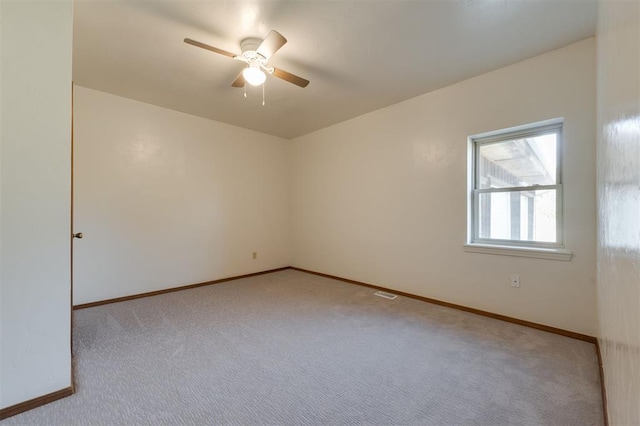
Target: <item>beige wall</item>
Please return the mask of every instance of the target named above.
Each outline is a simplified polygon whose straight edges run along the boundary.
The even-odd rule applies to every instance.
[[[595,302],[595,39],[589,39],[295,139],[292,147],[293,266],[313,270],[591,335],[596,333]],[[565,235],[566,247],[575,254],[571,262],[463,252],[466,234],[467,164],[467,136],[564,116],[564,151]],[[510,274],[520,274],[521,289],[510,287]]]
[[[289,144],[287,140],[77,86],[74,92],[75,186],[74,229],[84,233],[84,238],[74,243],[74,304],[78,304],[141,293],[288,266],[290,261]],[[257,260],[251,257],[257,251]]]
[[[0,409],[70,386],[70,190],[72,2],[60,1],[0,1],[1,33],[1,50],[0,201]]]
[[[604,368],[610,425],[640,425],[640,1],[601,1],[598,22],[598,218],[599,222],[598,245],[598,310],[600,339]]]

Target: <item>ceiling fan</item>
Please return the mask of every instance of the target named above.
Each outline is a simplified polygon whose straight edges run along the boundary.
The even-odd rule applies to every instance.
[[[266,78],[265,72],[269,74],[304,88],[309,84],[309,80],[300,77],[278,68],[269,66],[268,62],[272,55],[278,51],[287,41],[278,31],[271,30],[265,39],[261,40],[257,38],[248,38],[243,40],[240,45],[242,53],[239,55],[187,38],[183,39],[185,43],[211,51],[231,58],[246,63],[247,65],[233,82],[231,86],[240,88],[245,86],[245,82],[255,86],[263,84]]]

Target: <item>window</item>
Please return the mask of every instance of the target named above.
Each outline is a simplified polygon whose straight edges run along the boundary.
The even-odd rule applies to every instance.
[[[554,120],[482,135],[470,137],[470,172],[469,244],[547,250],[563,249],[562,214],[562,163],[560,154],[562,142],[562,120]]]

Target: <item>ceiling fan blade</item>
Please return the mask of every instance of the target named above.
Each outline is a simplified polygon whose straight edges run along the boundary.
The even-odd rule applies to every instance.
[[[264,57],[268,59],[287,42],[287,39],[278,32],[272,29],[267,36],[262,42],[258,48],[256,52]]]
[[[273,75],[276,77],[284,80],[294,84],[303,88],[309,84],[309,80],[300,77],[283,70],[274,67]]]
[[[245,86],[245,80],[241,71],[240,73],[237,78],[236,78],[232,84],[232,87],[241,88]]]
[[[185,43],[211,51],[232,58],[234,58],[236,55],[232,53],[212,46],[193,40],[189,38],[185,38],[184,41]]]

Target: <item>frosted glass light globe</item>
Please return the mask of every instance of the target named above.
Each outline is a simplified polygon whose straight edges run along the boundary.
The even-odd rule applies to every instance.
[[[266,79],[265,73],[257,67],[250,66],[244,69],[242,74],[246,82],[254,86],[258,86],[264,83]]]

